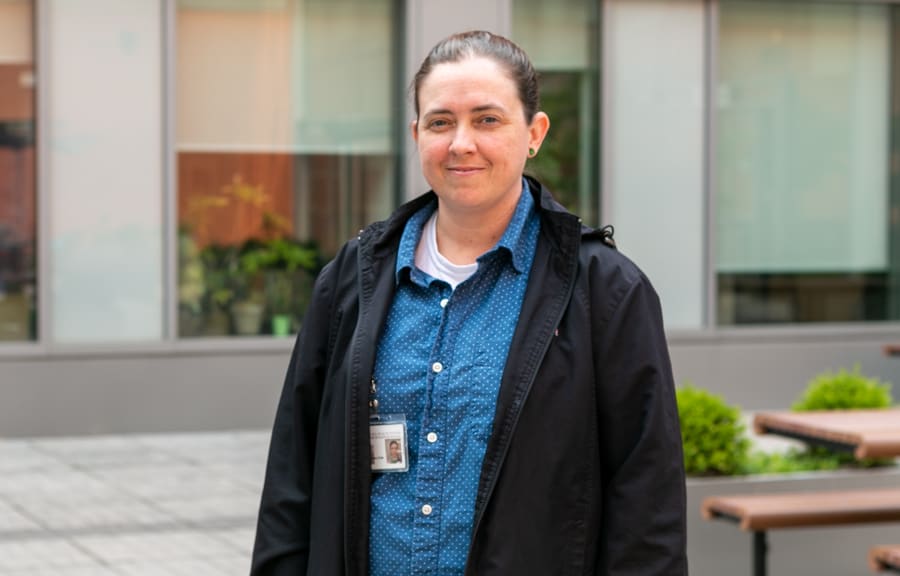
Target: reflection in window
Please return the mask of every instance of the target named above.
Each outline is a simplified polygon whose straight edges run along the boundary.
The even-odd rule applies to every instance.
[[[177,139],[179,235],[179,333],[182,337],[294,333],[302,320],[315,274],[343,243],[368,222],[388,216],[393,204],[395,185],[392,103],[394,20],[391,0],[179,0],[177,22]]]
[[[550,116],[551,128],[539,154],[528,162],[526,171],[533,174],[552,191],[557,199],[569,209],[580,215],[587,224],[598,225],[598,143],[599,136],[597,116],[598,88],[597,57],[598,32],[597,3],[584,0],[568,0],[557,2],[537,0],[513,0],[513,39],[529,54],[540,76],[541,90],[541,107]]]
[[[718,324],[833,322],[897,319],[898,221],[889,209],[891,181],[896,181],[897,163],[885,145],[896,139],[897,90],[891,104],[891,81],[897,83],[897,38],[890,21],[892,9],[885,5],[724,1],[720,12],[717,175],[717,222]],[[893,122],[886,122],[885,113],[894,108]]]
[[[33,340],[36,336],[36,315],[35,311],[36,277],[35,159],[34,72],[32,42],[33,20],[32,0],[0,1],[0,341],[14,341]]]

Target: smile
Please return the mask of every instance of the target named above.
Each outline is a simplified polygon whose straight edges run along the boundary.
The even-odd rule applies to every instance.
[[[447,170],[453,174],[462,175],[466,175],[473,174],[479,172],[483,170],[483,168],[477,167],[451,167]]]

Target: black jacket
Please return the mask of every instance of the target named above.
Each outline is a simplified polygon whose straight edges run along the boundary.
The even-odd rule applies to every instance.
[[[641,270],[605,242],[601,233],[582,226],[579,219],[558,206],[536,180],[529,180],[541,217],[541,230],[529,283],[501,382],[492,433],[487,446],[476,498],[466,575],[508,575],[687,575],[684,472],[673,382],[658,297]],[[366,227],[322,272],[291,359],[274,424],[253,555],[252,575],[365,576],[368,572],[369,489],[368,390],[377,344],[394,292],[394,272],[398,243],[407,218],[435,196],[430,192],[400,207],[389,220]]]

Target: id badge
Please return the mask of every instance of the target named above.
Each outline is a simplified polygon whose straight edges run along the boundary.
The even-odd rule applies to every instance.
[[[405,472],[409,470],[408,453],[407,430],[405,415],[401,414],[391,414],[370,417],[369,432],[371,451],[371,471],[376,472],[388,473],[395,472]]]

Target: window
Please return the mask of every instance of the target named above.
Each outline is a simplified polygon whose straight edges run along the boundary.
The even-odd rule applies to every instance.
[[[539,154],[527,163],[526,172],[533,174],[554,193],[555,197],[569,209],[578,214],[589,224],[598,225],[599,186],[598,153],[599,130],[598,119],[598,31],[599,23],[597,3],[585,0],[568,0],[557,2],[537,0],[513,0],[513,39],[529,54],[540,77],[541,107],[550,117],[551,127]]]
[[[0,1],[0,341],[25,341],[36,339],[36,313],[35,308],[37,276],[36,271],[35,106],[33,40],[33,6],[31,0]]]
[[[177,75],[176,116],[179,253],[178,331],[181,337],[287,335],[299,329],[315,275],[326,260],[367,222],[388,216],[396,198],[395,92],[394,87],[397,33],[391,0],[179,0],[177,18]]]
[[[898,61],[896,12],[888,5],[726,1],[720,7],[717,121],[716,194],[715,264],[718,283],[717,322],[722,325],[774,323],[843,322],[897,319],[900,305],[900,223],[897,190]]]

